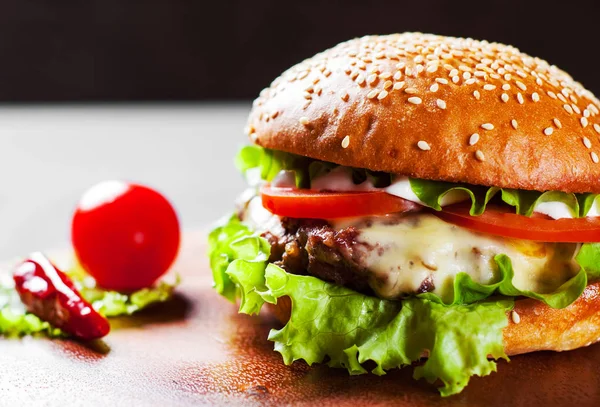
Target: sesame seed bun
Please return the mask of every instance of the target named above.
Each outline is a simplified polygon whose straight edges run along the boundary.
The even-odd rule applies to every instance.
[[[510,46],[475,40],[411,33],[383,36],[371,36],[345,42],[291,68],[274,81],[254,102],[247,128],[252,141],[264,147],[290,152],[344,165],[407,175],[418,178],[541,191],[590,192],[600,193],[600,103],[592,94],[564,72],[540,59],[531,57]]]
[[[516,299],[514,309],[508,313],[509,325],[503,329],[503,335],[505,352],[509,355],[513,355],[543,350],[560,351],[565,351],[587,346],[600,340],[600,283],[594,283],[587,286],[584,292],[574,303],[563,309],[553,309],[536,300],[530,299]],[[284,325],[289,319],[292,305],[289,297],[281,297],[276,305],[268,304],[269,310]]]

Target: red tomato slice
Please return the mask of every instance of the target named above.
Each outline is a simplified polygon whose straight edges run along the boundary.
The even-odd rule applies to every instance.
[[[308,190],[300,190],[289,188],[275,188],[268,186],[261,188],[262,203],[264,207],[272,213],[281,216],[296,218],[326,219],[384,214],[417,210],[422,207],[414,203],[381,191],[365,192],[316,192]]]
[[[536,215],[529,217],[508,212],[514,208],[506,208],[489,205],[481,216],[473,216],[469,214],[470,205],[458,204],[446,207],[440,212],[434,212],[437,216],[448,222],[479,232],[505,237],[546,242],[600,242],[600,217],[591,217],[571,219],[561,219],[555,220],[542,215]]]

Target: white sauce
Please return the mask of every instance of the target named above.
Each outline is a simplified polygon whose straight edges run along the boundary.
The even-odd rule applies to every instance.
[[[410,182],[408,177],[395,177],[391,185],[385,188],[385,191],[389,194],[400,197],[409,201],[417,203],[424,206],[428,206],[420,200],[413,191],[411,187]]]
[[[256,168],[251,168],[246,171],[245,173],[245,177],[247,182],[250,187],[255,187],[260,185],[264,182],[261,177],[261,171],[260,167],[254,167]]]
[[[271,183],[272,187],[285,188],[296,188],[295,175],[293,171],[289,171],[281,170],[276,176]]]
[[[254,231],[261,233],[265,231],[269,231],[275,235],[282,236],[285,232],[281,223],[281,219],[264,208],[260,197],[256,196],[248,201],[247,206],[244,212],[244,217],[243,222]]]
[[[600,200],[597,198],[596,198],[593,203],[586,215],[586,217],[600,216]]]
[[[550,201],[546,202],[542,202],[536,205],[533,212],[544,214],[554,219],[571,218],[577,217],[575,213],[572,210],[566,203],[558,201]],[[585,216],[590,216],[588,211],[589,214]]]
[[[348,192],[361,192],[378,190],[373,185],[369,179],[359,184],[354,184],[352,178],[351,169],[342,166],[338,166],[325,175],[316,178],[311,181],[311,189],[317,191]]]
[[[577,249],[577,244],[541,243],[509,239],[481,234],[447,223],[431,214],[420,213],[397,218],[393,216],[345,219],[330,222],[335,229],[353,226],[360,232],[356,240],[369,246],[357,245],[353,250],[359,250],[364,256],[364,264],[371,272],[370,285],[381,298],[397,298],[401,295],[417,291],[428,277],[435,287],[433,291],[447,300],[451,298],[453,280],[458,273],[466,271],[477,283],[488,284],[497,280],[497,272],[493,257],[498,254],[506,254],[511,258],[515,274],[513,283],[517,288],[550,293],[578,271],[572,259]]]

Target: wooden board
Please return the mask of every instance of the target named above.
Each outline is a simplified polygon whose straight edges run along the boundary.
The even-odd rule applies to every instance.
[[[271,316],[251,317],[237,314],[234,306],[213,292],[201,233],[187,234],[177,269],[184,277],[177,298],[170,303],[137,316],[113,320],[113,333],[91,348],[71,340],[50,340],[43,338],[27,338],[20,340],[0,340],[0,405],[95,406],[116,405],[139,406],[177,406],[237,404],[252,405],[281,405],[286,404],[332,406],[352,405],[443,406],[485,405],[496,406],[572,405],[577,406],[600,405],[600,346],[596,345],[570,352],[560,353],[543,352],[514,357],[510,363],[499,362],[498,372],[483,378],[475,377],[462,394],[442,399],[433,387],[422,381],[413,381],[411,368],[393,371],[382,377],[367,375],[349,377],[345,371],[319,366],[311,368],[299,362],[290,367],[285,366],[266,338],[269,330],[278,325]]]

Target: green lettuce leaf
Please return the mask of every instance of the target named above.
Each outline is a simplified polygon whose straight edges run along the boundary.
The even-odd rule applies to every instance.
[[[589,281],[596,280],[600,279],[600,243],[587,243],[582,245],[576,257],[576,261],[582,268],[586,270]]]
[[[65,272],[72,280],[84,299],[91,303],[95,310],[107,317],[113,317],[132,314],[155,304],[167,301],[171,298],[174,290],[180,281],[178,275],[174,284],[163,281],[159,282],[155,287],[146,288],[127,294],[104,290],[96,287],[94,279],[87,275],[80,266],[76,266]],[[51,337],[67,336],[61,330],[42,320],[33,314],[27,312],[17,292],[14,287],[14,283],[8,275],[3,275],[0,279],[0,334],[7,336],[19,336],[35,334],[41,334]]]
[[[36,316],[27,312],[18,294],[14,288],[14,283],[8,274],[0,276],[0,334],[7,337],[15,337],[24,335],[41,334],[51,337],[59,337],[63,335],[61,330],[53,327],[47,322],[43,321]]]
[[[531,291],[519,289],[513,285],[514,272],[510,258],[502,253],[493,257],[499,271],[500,278],[498,282],[490,284],[481,284],[475,281],[466,273],[458,273],[454,279],[451,299],[441,298],[433,293],[421,293],[418,297],[447,305],[470,304],[498,294],[511,297],[516,297],[520,296],[537,299],[552,308],[562,309],[566,307],[576,300],[582,293],[587,285],[588,279],[598,279],[597,272],[580,262],[581,269],[577,274],[549,293],[538,293]],[[600,261],[600,252],[595,258],[596,261]],[[596,269],[600,266],[600,262],[595,265]]]
[[[328,283],[314,277],[293,275],[268,262],[269,248],[268,243],[232,217],[227,224],[217,227],[213,232],[209,255],[211,259],[217,255],[216,250],[225,250],[228,265],[216,271],[220,282],[226,281],[219,273],[224,272],[236,289],[224,289],[223,292],[237,291],[241,298],[240,313],[257,314],[266,302],[275,304],[281,296],[290,296],[293,305],[290,321],[281,330],[272,330],[269,337],[287,365],[301,358],[310,364],[328,361],[329,366],[347,368],[350,374],[366,373],[365,362],[375,362],[374,374],[384,374],[386,370],[407,365],[419,360],[425,354],[430,355],[425,363],[415,369],[414,378],[423,378],[433,383],[439,379],[443,384],[439,391],[445,396],[460,392],[467,384],[472,375],[486,375],[496,369],[495,361],[488,360],[488,355],[495,359],[507,358],[503,350],[502,329],[508,322],[506,314],[514,305],[511,299],[481,301],[475,304],[447,306],[439,301],[434,301],[424,298],[412,298],[399,301],[391,301],[361,294],[347,288]],[[226,239],[222,237],[225,229],[231,231],[236,238]]]

